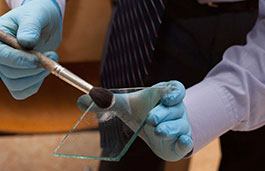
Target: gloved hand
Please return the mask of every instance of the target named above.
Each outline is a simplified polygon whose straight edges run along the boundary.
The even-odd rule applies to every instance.
[[[124,94],[115,94],[115,105],[105,115],[111,114],[118,117],[129,127],[135,132],[142,124],[146,120],[147,122],[139,136],[146,142],[156,155],[165,160],[170,161],[177,161],[181,159],[191,151],[193,147],[193,142],[191,138],[191,130],[185,107],[182,101],[185,95],[185,88],[180,82],[174,81],[164,82],[154,85],[153,88],[148,88],[137,92]],[[78,105],[83,111],[90,107],[90,111],[99,114],[99,120],[102,119],[113,117],[114,116],[103,116],[104,110],[97,107],[88,95],[83,95],[78,100]],[[165,87],[163,88],[154,88],[156,87]]]
[[[8,33],[17,38],[20,44],[25,48],[38,50],[54,60],[58,60],[57,54],[48,51],[55,51],[58,47],[61,41],[62,29],[62,18],[59,10],[52,0],[34,0],[27,2],[23,5],[12,10],[0,17],[0,29]],[[44,79],[49,73],[49,72],[38,66],[39,61],[38,57],[12,48],[0,42],[0,76],[3,81],[14,98],[19,99],[25,99],[38,91]]]

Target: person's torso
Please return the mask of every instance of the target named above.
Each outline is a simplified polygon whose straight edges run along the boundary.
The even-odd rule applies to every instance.
[[[148,73],[143,79],[146,87],[161,81],[176,80],[183,82],[186,87],[189,87],[203,79],[210,69],[216,65],[220,61],[225,50],[229,47],[235,45],[242,45],[246,43],[246,36],[253,26],[257,17],[257,12],[258,0],[251,0],[242,2],[224,3],[220,4],[220,6],[212,6],[212,4],[201,4],[194,0],[177,1],[173,0],[168,0],[166,6],[164,15],[156,43],[154,52],[152,57],[152,61],[148,69]],[[112,72],[121,72],[121,68],[127,66],[122,66],[113,68]],[[125,84],[118,84],[113,87],[129,87]],[[102,58],[105,60],[103,64],[108,62],[109,58]],[[106,77],[106,72],[102,75]],[[135,85],[139,87],[143,85]]]

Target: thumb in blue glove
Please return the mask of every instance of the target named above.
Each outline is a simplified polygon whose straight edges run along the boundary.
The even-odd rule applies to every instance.
[[[98,114],[100,118],[109,118],[116,116],[120,118],[124,123],[134,131],[136,131],[148,117],[147,122],[143,130],[140,134],[140,137],[146,142],[156,155],[165,160],[172,161],[176,161],[182,159],[187,153],[191,151],[193,147],[193,143],[190,136],[190,127],[186,113],[185,107],[182,101],[185,94],[185,89],[183,85],[176,81],[165,82],[154,85],[153,88],[148,88],[134,93],[122,94],[115,94],[115,105],[110,110],[110,112],[106,112],[93,104],[91,99],[86,95],[79,97],[78,104],[81,109],[85,110],[90,106],[90,111]],[[109,115],[113,116],[105,116],[101,114]],[[165,87],[163,88],[155,88],[157,87]]]
[[[147,124],[144,129],[142,134],[143,134],[150,139],[145,140],[147,143],[156,154],[163,159],[169,161],[177,161],[181,159],[187,155],[191,151],[193,147],[193,142],[191,138],[191,128],[189,123],[185,106],[182,100],[185,95],[185,89],[183,85],[179,82],[175,81],[171,81],[166,84],[170,87],[170,91],[169,91],[163,95],[159,104],[149,112],[149,116],[147,120]]]
[[[34,49],[41,52],[51,51],[55,51],[58,47],[61,41],[62,37],[62,21],[61,12],[54,1],[55,0],[32,0],[30,1],[25,1],[22,6],[13,9],[4,15],[0,17],[0,27],[7,28],[8,32],[9,33],[17,38],[19,44],[26,48],[30,49]]]

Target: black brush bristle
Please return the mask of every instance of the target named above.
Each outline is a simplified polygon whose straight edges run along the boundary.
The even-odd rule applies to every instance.
[[[111,108],[114,103],[114,97],[113,93],[106,89],[98,87],[94,87],[90,90],[89,94],[92,99],[97,106],[101,108],[106,109]]]

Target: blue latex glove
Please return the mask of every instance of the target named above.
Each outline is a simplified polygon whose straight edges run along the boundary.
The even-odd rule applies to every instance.
[[[174,81],[164,82],[155,85],[152,87],[157,87],[166,86],[166,88],[161,89],[145,89],[134,93],[122,94],[115,94],[115,105],[111,108],[109,113],[118,117],[129,127],[135,132],[147,118],[147,123],[139,136],[146,142],[156,155],[165,160],[170,161],[177,161],[181,159],[191,151],[193,147],[193,142],[191,138],[191,130],[185,107],[182,101],[185,95],[185,88],[180,82]],[[78,100],[78,106],[83,110],[87,109],[92,103],[92,101],[89,96],[83,95]],[[102,116],[102,110],[95,105],[90,108],[90,112],[98,113],[99,119],[104,118],[109,118],[114,116]]]
[[[181,159],[187,155],[193,148],[193,142],[191,138],[191,129],[187,115],[186,109],[184,104],[183,99],[185,95],[185,88],[180,82],[172,81],[168,83],[162,83],[170,87],[170,91],[167,92],[163,95],[159,104],[149,112],[149,116],[147,120],[147,125],[143,131],[147,134],[152,131],[154,138],[155,136],[156,141],[150,140],[151,148],[155,149],[155,153],[162,158],[169,161],[177,161]],[[168,148],[163,148],[165,146]]]
[[[49,51],[55,51],[58,47],[61,41],[62,27],[62,18],[59,10],[55,3],[51,0],[33,0],[31,1],[27,1],[23,5],[12,10],[0,17],[0,29],[8,33],[17,38],[20,44],[25,48],[38,50],[54,60],[58,61],[58,56],[53,52],[46,52]],[[36,56],[14,49],[0,42],[0,76],[10,92],[15,99],[24,99],[32,95],[37,92],[46,76],[49,75],[49,72],[38,66],[39,60]]]

